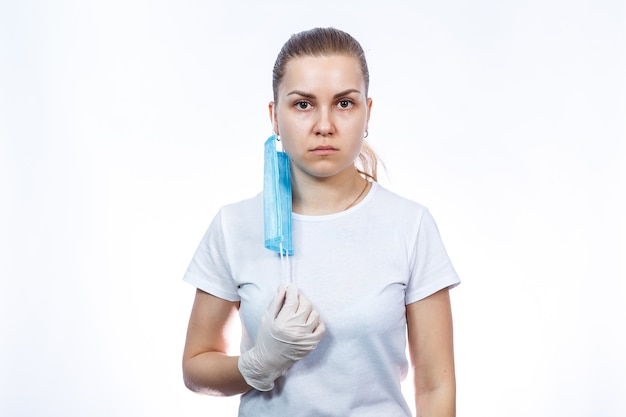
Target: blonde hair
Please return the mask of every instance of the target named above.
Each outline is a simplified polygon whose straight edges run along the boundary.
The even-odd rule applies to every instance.
[[[364,52],[359,42],[346,32],[333,28],[314,28],[309,30],[293,34],[281,49],[275,62],[273,70],[273,88],[274,102],[277,103],[278,95],[278,88],[284,77],[287,64],[291,59],[306,56],[344,55],[358,58],[364,79],[366,98],[368,93],[369,83],[369,72]],[[377,182],[377,167],[380,160],[371,147],[365,141],[355,164],[358,172],[365,177]]]

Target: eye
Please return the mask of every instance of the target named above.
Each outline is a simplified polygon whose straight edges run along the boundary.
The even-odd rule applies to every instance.
[[[311,108],[311,104],[309,102],[305,101],[299,101],[295,103],[296,108],[300,110],[308,110]]]
[[[346,109],[350,108],[354,105],[353,101],[347,99],[343,99],[338,102],[338,107],[342,109]]]

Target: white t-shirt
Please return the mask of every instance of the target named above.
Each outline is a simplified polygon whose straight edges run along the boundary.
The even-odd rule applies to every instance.
[[[239,417],[315,416],[368,417],[410,416],[410,410],[402,395],[400,383],[406,377],[408,366],[406,355],[406,305],[422,299],[444,288],[456,286],[460,281],[447,255],[434,220],[424,206],[400,197],[374,182],[370,191],[362,201],[344,212],[320,216],[293,215],[293,239],[294,255],[288,258],[294,282],[318,310],[326,326],[326,332],[316,350],[290,368],[270,392],[250,391],[242,396]],[[230,301],[239,301],[243,332],[241,345],[242,353],[253,346],[260,318],[280,285],[284,269],[280,255],[264,248],[263,207],[262,193],[253,198],[223,207],[214,219],[199,246],[184,277],[185,281],[208,293]]]

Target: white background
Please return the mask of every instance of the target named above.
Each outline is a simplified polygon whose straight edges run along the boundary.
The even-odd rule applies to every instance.
[[[194,289],[180,280],[207,225],[220,206],[252,195],[261,190],[262,144],[271,131],[266,106],[271,97],[271,67],[281,45],[292,33],[315,26],[337,26],[360,39],[369,59],[374,104],[369,139],[388,167],[380,182],[394,191],[427,205],[432,211],[463,284],[452,292],[455,321],[459,416],[626,416],[626,290],[624,260],[626,253],[625,4],[616,0],[498,0],[421,2],[390,0],[375,4],[363,0],[299,2],[277,1],[0,1],[0,416],[235,416],[237,399],[205,397],[186,391],[181,380],[180,359]]]

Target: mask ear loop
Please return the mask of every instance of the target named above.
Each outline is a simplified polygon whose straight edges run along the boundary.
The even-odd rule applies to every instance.
[[[280,252],[281,274],[281,281],[284,285],[288,286],[289,285],[294,284],[292,273],[291,263],[290,256],[286,255],[281,242],[280,247]]]
[[[281,282],[286,285],[290,285],[295,284],[294,281],[292,272],[290,256],[287,255],[282,243],[279,244],[280,250],[281,276]],[[280,137],[277,131],[275,123],[275,107],[273,107],[272,112],[272,134],[276,137],[276,142],[280,143],[280,148],[284,153],[284,149],[280,140]]]

